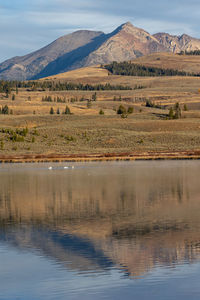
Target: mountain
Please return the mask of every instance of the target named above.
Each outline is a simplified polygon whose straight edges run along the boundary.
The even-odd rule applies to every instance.
[[[141,56],[157,52],[179,52],[182,50],[193,50],[200,49],[200,40],[184,35],[180,36],[174,36],[164,33],[160,33],[152,35],[142,29],[138,28],[127,22],[119,27],[110,34],[104,34],[103,32],[82,30],[64,36],[43,48],[30,54],[20,57],[15,57],[0,64],[0,79],[15,80],[19,80],[36,79],[61,73],[79,68],[93,65],[109,63],[113,61],[117,61],[132,60]]]

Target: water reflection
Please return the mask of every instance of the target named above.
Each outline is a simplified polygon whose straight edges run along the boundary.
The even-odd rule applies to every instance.
[[[198,177],[200,169],[200,162],[167,162],[140,162],[126,163],[76,164],[74,169],[63,170],[63,164],[56,165],[55,170],[49,171],[47,165],[35,165],[15,166],[5,165],[0,167],[0,239],[2,243],[20,250],[39,251],[40,255],[52,259],[66,268],[80,272],[101,272],[115,268],[122,269],[124,275],[133,278],[144,276],[153,269],[162,266],[172,267],[186,262],[191,263],[200,259],[200,203],[199,199],[200,187]]]

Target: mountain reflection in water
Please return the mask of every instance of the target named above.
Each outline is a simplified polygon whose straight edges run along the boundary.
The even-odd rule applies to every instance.
[[[200,162],[191,162],[187,161],[177,162],[131,162],[75,164],[75,169],[63,170],[64,164],[55,165],[55,169],[49,172],[47,164],[18,166],[12,165],[5,165],[0,167],[0,242],[18,249],[38,252],[43,256],[54,260],[66,268],[81,272],[110,270],[114,267],[123,270],[125,276],[129,276],[134,279],[143,276],[158,266],[173,267],[184,262],[191,263],[200,259],[200,203],[199,199],[200,191],[199,176]]]

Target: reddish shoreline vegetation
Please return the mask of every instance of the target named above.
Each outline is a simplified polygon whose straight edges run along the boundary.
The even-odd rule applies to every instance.
[[[142,160],[171,160],[194,159],[200,159],[200,150],[197,151],[179,151],[169,152],[165,151],[155,152],[144,152],[122,153],[112,153],[98,154],[94,154],[88,155],[90,154],[65,155],[57,154],[41,155],[43,154],[37,155],[9,155],[11,156],[3,155],[0,156],[0,163],[22,163],[45,162],[80,162],[103,161],[118,161],[122,160],[127,161]]]

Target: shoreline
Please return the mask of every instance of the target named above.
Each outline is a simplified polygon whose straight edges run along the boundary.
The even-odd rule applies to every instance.
[[[102,161],[122,161],[153,160],[189,160],[196,159],[196,160],[200,159],[200,149],[195,151],[154,151],[156,152],[151,151],[141,152],[119,153],[114,153],[92,154],[69,154],[71,155],[63,154],[38,154],[6,155],[0,155],[0,163],[28,163],[51,162],[79,162]]]

